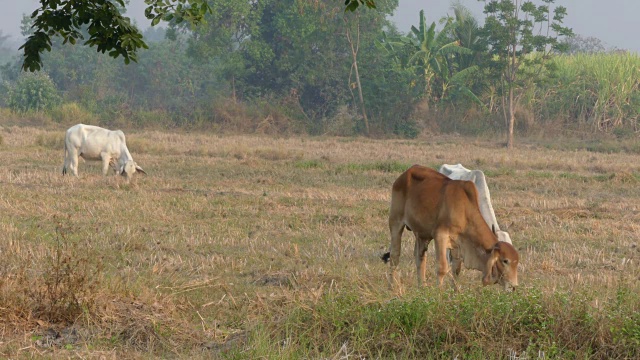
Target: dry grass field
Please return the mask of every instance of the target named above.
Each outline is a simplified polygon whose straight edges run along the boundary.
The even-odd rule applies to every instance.
[[[128,184],[120,177],[101,177],[99,163],[80,163],[80,179],[61,175],[64,130],[5,126],[0,134],[0,357],[103,358],[266,358],[275,359],[476,358],[593,358],[640,358],[640,163],[636,154],[593,152],[527,143],[512,151],[488,140],[453,137],[413,140],[379,140],[342,138],[279,138],[256,136],[219,136],[205,133],[151,132],[128,133],[128,145],[135,160],[148,172]],[[379,259],[388,246],[387,214],[391,183],[401,172],[414,163],[435,167],[445,163],[460,163],[486,172],[498,221],[510,233],[521,257],[518,292],[505,294],[499,286],[482,288],[478,271],[462,271],[460,292],[434,287],[434,271],[428,271],[429,287],[416,287],[412,234],[405,233],[401,261],[402,287],[391,292],[386,284],[387,267]],[[433,266],[433,244],[429,250],[429,266]]]

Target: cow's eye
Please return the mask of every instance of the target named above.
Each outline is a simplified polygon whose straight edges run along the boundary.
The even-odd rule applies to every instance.
[[[509,264],[509,260],[508,259],[504,259],[503,262],[503,264],[508,265]]]

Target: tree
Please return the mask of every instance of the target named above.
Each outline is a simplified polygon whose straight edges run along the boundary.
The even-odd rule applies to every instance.
[[[196,29],[189,41],[189,54],[201,62],[212,61],[218,62],[225,78],[242,99],[257,99],[280,100],[280,104],[289,111],[289,116],[305,122],[311,132],[324,133],[324,125],[338,110],[352,99],[360,110],[362,102],[350,96],[349,73],[354,60],[346,32],[348,27],[354,50],[358,49],[357,58],[362,87],[364,82],[362,78],[369,69],[365,69],[365,62],[372,61],[373,41],[389,23],[385,18],[397,5],[397,0],[379,1],[379,11],[368,11],[355,14],[360,18],[357,22],[353,14],[345,14],[343,3],[332,0],[309,1],[287,0],[268,0],[238,4],[236,0],[219,0],[212,7],[212,12],[206,16],[207,24]],[[356,125],[366,133],[366,125],[361,127],[360,122]],[[358,47],[357,43],[358,27],[360,36]]]
[[[51,108],[61,101],[54,83],[46,73],[22,73],[15,84],[10,85],[7,94],[7,103],[9,107],[15,110],[24,112],[32,110],[38,111]]]
[[[571,54],[576,54],[581,53],[588,54],[601,53],[606,51],[606,47],[601,40],[595,37],[591,37],[589,36],[585,37],[578,34],[565,38],[563,42],[566,46],[566,53]]]
[[[163,41],[166,37],[166,32],[167,32],[166,28],[162,27],[155,28],[153,27],[149,27],[143,32],[143,36],[146,42],[150,43]]]
[[[460,40],[451,37],[458,23],[452,21],[447,21],[443,29],[437,33],[435,21],[431,25],[427,24],[424,10],[420,10],[419,27],[412,26],[410,36],[400,36],[393,39],[383,38],[385,48],[388,53],[396,52],[395,56],[408,67],[413,67],[422,77],[427,101],[438,101],[444,97],[451,82],[458,70],[464,70],[454,65],[452,56],[457,55],[471,54],[471,50],[460,46]],[[402,61],[399,56],[403,54],[409,54],[408,60]],[[439,87],[434,95],[435,85]]]
[[[356,84],[358,91],[360,105],[365,127],[365,135],[370,136],[369,122],[366,111],[361,82],[361,78],[359,72],[357,57],[358,55],[360,44],[360,18],[358,13],[356,16],[356,35],[354,40],[346,16],[343,18],[345,25],[345,34],[350,47],[353,61],[351,70],[355,73],[356,80]],[[349,81],[351,88],[351,77]],[[350,77],[352,72],[350,70]]]
[[[364,5],[369,8],[376,8],[376,1],[374,0],[345,0],[345,2],[346,10],[350,11],[354,11],[358,9],[361,5]]]
[[[454,22],[455,26],[451,27],[452,32],[450,36],[452,40],[457,41],[461,48],[468,49],[467,51],[447,55],[449,65],[453,64],[457,67],[454,71],[449,71],[452,75],[443,86],[443,96],[450,98],[454,95],[459,95],[476,103],[484,107],[484,103],[475,95],[482,92],[485,81],[485,72],[479,71],[488,58],[488,45],[477,20],[469,10],[459,2],[455,2],[451,7],[454,13],[453,17],[449,16],[442,19],[441,22]],[[446,87],[451,87],[452,89],[445,93]]]
[[[452,37],[457,40],[460,46],[472,51],[462,54],[458,54],[457,61],[461,69],[464,69],[481,63],[486,55],[488,47],[486,40],[482,35],[482,32],[477,20],[470,11],[470,10],[458,2],[453,4],[451,8],[455,15],[448,21],[454,21],[456,26],[452,28],[453,32]]]
[[[97,52],[107,53],[114,58],[122,56],[126,64],[137,59],[137,50],[147,47],[140,32],[130,21],[128,17],[123,16],[125,6],[128,0],[89,0],[85,1],[67,0],[40,0],[40,7],[30,15],[33,20],[32,33],[20,48],[24,53],[23,69],[32,71],[39,70],[42,66],[41,54],[44,50],[51,51],[52,37],[57,36],[62,37],[64,43],[75,44],[77,40],[85,40],[82,30],[86,27],[88,36],[84,44],[97,48]],[[145,16],[152,20],[152,25],[158,24],[160,20],[181,22],[185,21],[195,24],[201,21],[204,14],[210,9],[206,0],[144,0],[149,5],[145,11]]]
[[[0,30],[0,50],[4,50],[6,45],[7,40],[11,37],[8,35],[4,35],[2,30]]]
[[[502,90],[503,106],[503,112],[508,129],[507,147],[512,148],[514,144],[514,135],[515,111],[520,100],[526,89],[534,84],[552,51],[561,51],[563,46],[558,40],[558,36],[572,36],[572,30],[561,25],[567,13],[566,8],[562,6],[555,7],[552,14],[550,6],[556,0],[541,0],[545,4],[537,6],[531,1],[521,0],[478,0],[485,3],[484,12],[486,16],[484,31],[490,47],[490,52],[492,56],[491,67],[498,73]]]
[[[11,46],[7,43],[10,38],[10,36],[8,35],[4,35],[2,30],[0,30],[0,66],[6,63],[12,56],[14,52],[11,48]],[[1,82],[1,78],[0,76],[0,80]]]
[[[139,29],[132,25],[128,17],[123,16],[125,5],[129,0],[40,0],[40,7],[31,14],[33,21],[32,33],[20,48],[23,52],[24,58],[22,69],[32,71],[40,70],[42,66],[41,52],[51,50],[51,37],[56,36],[62,37],[64,42],[74,44],[79,40],[85,40],[80,31],[84,26],[88,27],[89,38],[83,44],[98,48],[98,52],[107,53],[114,58],[122,56],[126,64],[137,59],[137,51],[147,46]],[[152,21],[152,27],[161,21],[186,22],[192,25],[202,23],[205,14],[211,12],[211,8],[207,0],[144,0],[149,5],[145,10],[145,16]],[[345,0],[345,10],[355,11],[361,4],[371,8],[376,8],[375,0]],[[256,5],[258,1],[246,3]]]
[[[211,6],[211,11],[205,15],[203,24],[189,32],[185,23],[179,24],[170,22],[170,29],[179,30],[186,34],[190,34],[187,41],[188,45],[187,53],[192,58],[203,63],[214,64],[220,76],[230,84],[232,100],[237,100],[236,82],[246,75],[244,59],[241,55],[250,39],[251,32],[255,30],[263,9],[266,5],[266,1],[256,2],[229,0],[216,0]]]

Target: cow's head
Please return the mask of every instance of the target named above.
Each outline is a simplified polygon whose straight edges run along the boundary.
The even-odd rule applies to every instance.
[[[146,175],[146,172],[132,160],[130,160],[124,163],[124,164],[119,170],[120,175],[124,176],[129,180],[130,180],[133,174],[137,172],[140,172]]]
[[[504,286],[505,290],[515,289],[518,285],[517,268],[519,261],[519,255],[516,249],[510,244],[499,240],[493,248],[489,256],[483,276],[483,285],[489,285],[498,283]]]

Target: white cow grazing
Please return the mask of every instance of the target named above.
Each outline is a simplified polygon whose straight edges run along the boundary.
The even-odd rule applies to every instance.
[[[110,165],[115,173],[125,176],[129,180],[136,171],[146,174],[144,170],[134,162],[130,153],[126,145],[125,136],[121,130],[114,131],[95,126],[81,124],[77,124],[68,129],[66,132],[64,148],[65,152],[65,159],[62,172],[64,176],[69,170],[76,176],[78,176],[78,158],[79,156],[86,160],[102,160],[102,175],[107,175]]]
[[[452,165],[445,164],[440,167],[439,172],[454,180],[464,180],[471,181],[475,184],[478,191],[478,200],[481,213],[483,217],[489,226],[496,233],[499,241],[503,241],[512,244],[512,241],[508,233],[500,230],[492,205],[489,190],[484,173],[479,170],[470,170],[461,165],[462,164]]]

